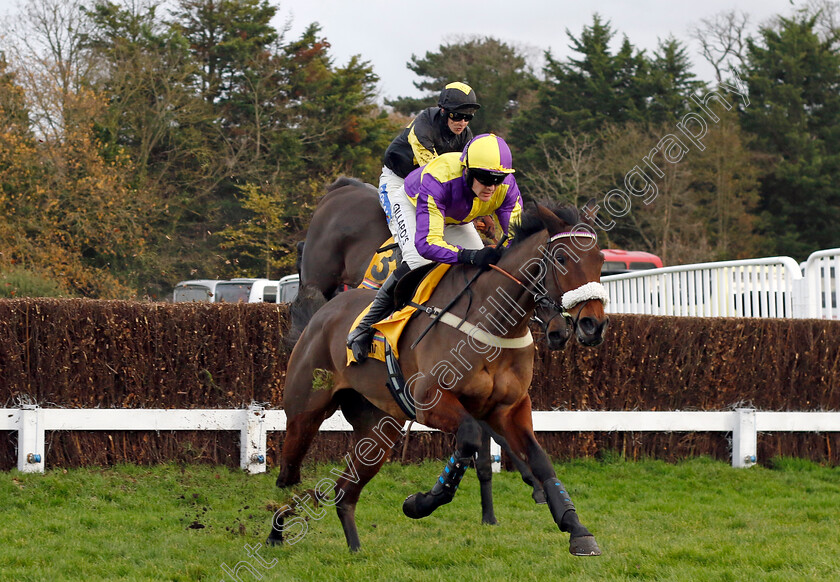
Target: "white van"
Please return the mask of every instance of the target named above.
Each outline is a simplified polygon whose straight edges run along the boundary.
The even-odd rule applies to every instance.
[[[229,280],[193,280],[180,282],[174,287],[173,302],[188,302],[192,301],[207,302],[219,302],[236,303],[240,302],[257,303],[261,302],[274,303],[289,303],[296,297],[299,285],[299,275],[290,275],[279,280],[272,280],[257,278],[237,278]]]
[[[278,285],[277,303],[289,303],[293,301],[298,293],[299,285],[299,275],[296,274],[283,277],[279,280]]]
[[[238,303],[236,302],[255,303],[267,302],[270,303],[277,303],[278,280],[251,278],[237,278],[229,280],[219,282],[216,287],[215,300],[217,302]]]
[[[215,302],[216,287],[222,280],[213,280],[201,279],[199,280],[191,280],[179,282],[174,288],[173,297],[173,302]]]

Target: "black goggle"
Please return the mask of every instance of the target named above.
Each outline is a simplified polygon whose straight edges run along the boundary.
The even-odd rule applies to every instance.
[[[494,172],[486,170],[471,170],[470,175],[481,184],[485,186],[495,186],[501,184],[507,176],[507,174],[499,172]]]
[[[448,117],[454,121],[466,121],[468,122],[472,120],[475,114],[466,113],[462,113],[454,111],[448,111]]]

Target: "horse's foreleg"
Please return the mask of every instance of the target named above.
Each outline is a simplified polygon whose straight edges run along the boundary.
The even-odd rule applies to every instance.
[[[406,516],[416,519],[428,516],[440,506],[450,502],[471,460],[481,445],[481,428],[478,422],[472,418],[457,400],[446,392],[444,396],[432,411],[427,412],[423,422],[442,430],[456,430],[456,451],[450,456],[444,469],[432,489],[425,493],[419,493],[409,496],[403,504],[403,510]]]
[[[492,461],[490,451],[490,433],[482,426],[481,444],[475,464],[476,472],[480,486],[482,517],[482,524],[495,525],[497,522],[494,512],[492,492]]]
[[[557,478],[551,462],[536,440],[532,427],[530,398],[526,396],[515,408],[495,418],[493,424],[502,431],[514,453],[526,459],[536,479],[542,484],[552,516],[561,531],[570,533],[570,553],[579,556],[596,556],[602,553],[590,531],[580,522],[576,510],[565,487]]]

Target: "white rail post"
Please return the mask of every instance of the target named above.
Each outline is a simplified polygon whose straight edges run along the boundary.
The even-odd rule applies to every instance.
[[[818,306],[821,305],[820,298],[816,292],[813,292],[808,279],[794,279],[791,281],[792,305],[792,318],[810,318],[817,317]]]
[[[267,446],[265,424],[265,408],[252,403],[245,412],[246,416],[244,425],[241,430],[240,442],[241,450],[240,467],[251,474],[266,472],[266,460]]]
[[[44,459],[45,451],[45,435],[43,419],[43,412],[37,404],[24,404],[20,406],[19,415],[18,442],[18,470],[25,473],[43,473],[45,465]]]
[[[755,408],[739,408],[735,410],[735,421],[733,429],[732,450],[732,466],[736,468],[748,468],[757,463],[757,445],[756,412]]]
[[[491,438],[490,443],[491,469],[493,473],[500,473],[501,469],[501,447],[495,440]]]

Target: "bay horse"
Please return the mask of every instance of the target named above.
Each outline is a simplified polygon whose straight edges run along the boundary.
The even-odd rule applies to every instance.
[[[604,311],[605,294],[599,282],[603,259],[593,235],[579,227],[581,216],[574,207],[551,210],[539,205],[524,215],[495,270],[484,272],[474,280],[467,295],[463,293],[464,283],[475,274],[475,267],[454,264],[439,282],[426,305],[441,307],[458,297],[449,312],[476,328],[494,329],[501,334],[473,341],[472,333],[438,323],[413,350],[409,347],[429,322],[419,316],[408,323],[399,340],[400,363],[417,409],[417,421],[456,436],[456,449],[432,490],[408,496],[402,511],[410,518],[423,518],[451,500],[468,463],[481,444],[481,420],[507,440],[515,455],[527,464],[544,489],[550,512],[559,529],[570,534],[569,552],[578,556],[601,555],[594,537],[580,521],[574,505],[533,433],[531,400],[528,391],[532,379],[535,347],[520,340],[529,336],[528,324],[538,304],[552,303],[565,309],[573,319],[575,336],[580,344],[593,346],[602,343],[608,319]],[[287,425],[277,485],[282,488],[300,483],[300,466],[322,422],[340,408],[352,426],[358,445],[346,456],[347,470],[319,483],[315,493],[324,504],[335,505],[350,551],[361,548],[354,513],[362,488],[378,472],[407,417],[386,387],[386,365],[371,358],[360,365],[348,365],[345,338],[356,317],[371,302],[373,291],[353,289],[340,294],[317,311],[295,345],[288,364],[284,397]],[[267,544],[282,543],[286,526],[284,513],[276,513]],[[593,216],[591,207],[584,214]]]
[[[391,235],[376,189],[371,185],[349,177],[340,177],[330,185],[314,212],[304,241],[298,245],[298,270],[300,277],[300,291],[291,306],[292,331],[287,335],[292,346],[316,310],[344,289],[357,287],[361,284],[371,259]],[[482,445],[474,462],[480,485],[482,524],[496,524],[492,496],[492,458],[490,452],[491,434],[509,456],[525,482],[532,487],[532,496],[536,503],[546,503],[541,484],[533,478],[526,464],[512,454],[506,442],[483,423]],[[549,349],[555,350],[563,347],[572,334],[572,327],[559,311],[544,304],[537,306],[536,319],[542,327]],[[382,263],[374,267],[373,276],[383,282],[393,266]]]

